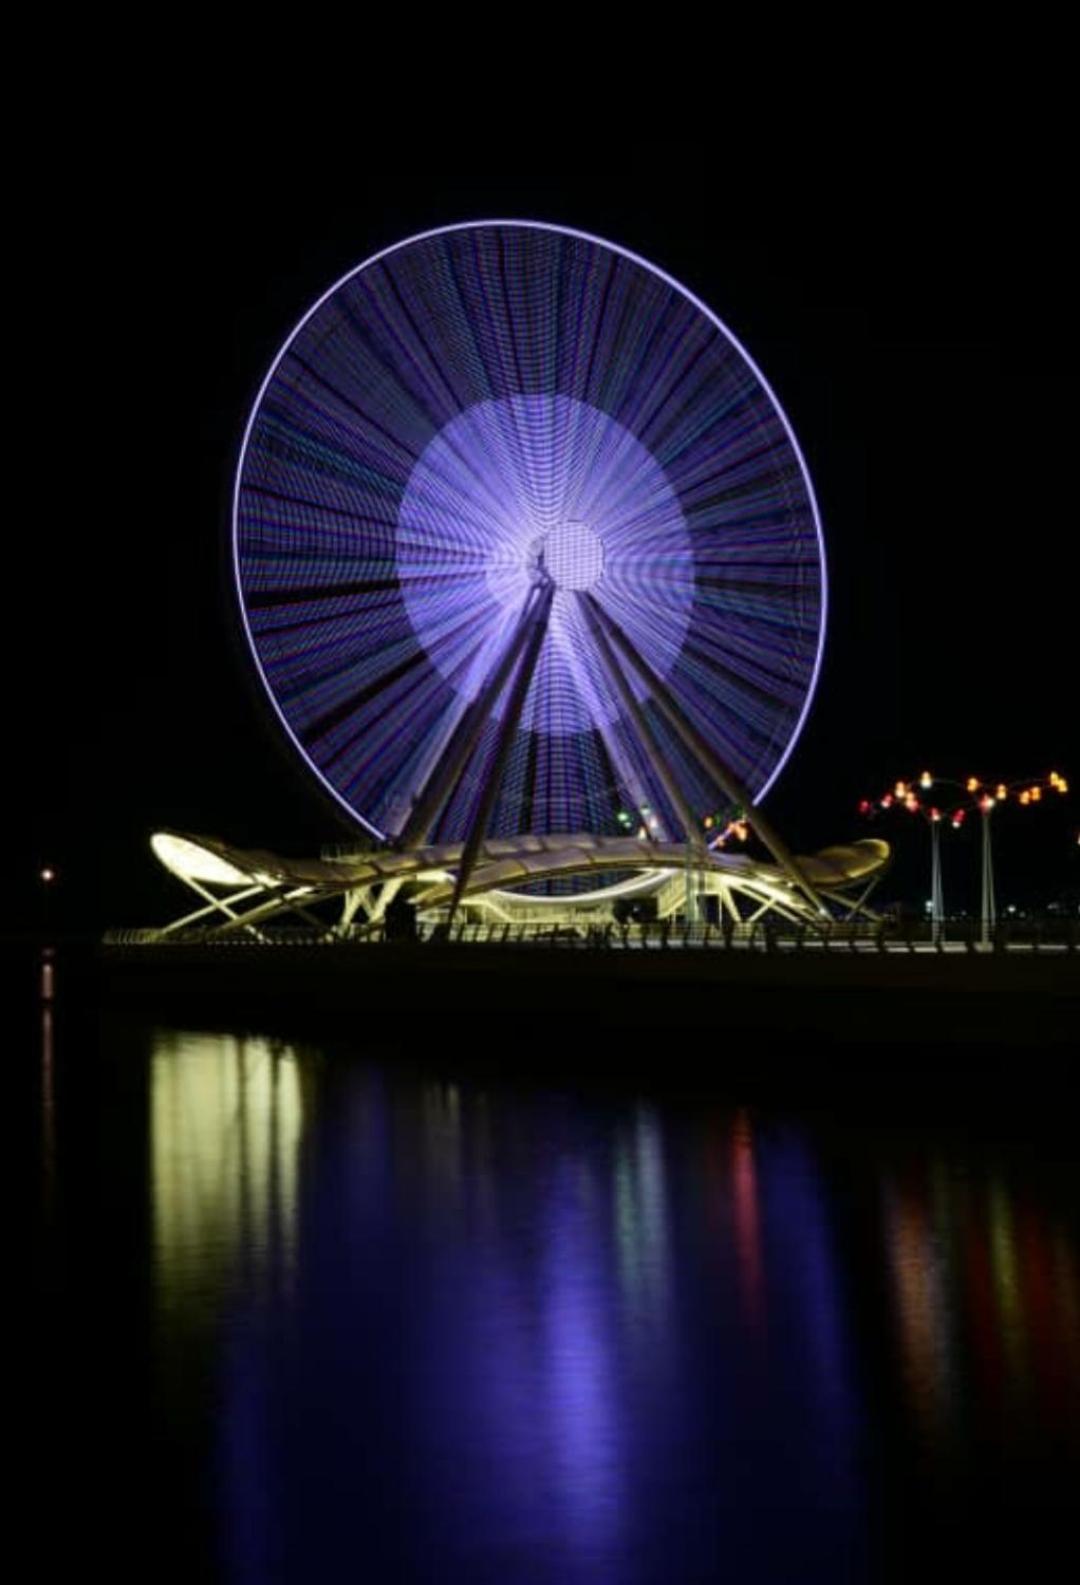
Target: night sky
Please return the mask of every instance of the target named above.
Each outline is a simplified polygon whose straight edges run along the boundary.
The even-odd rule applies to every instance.
[[[75,164],[48,196],[24,334],[53,350],[34,361],[29,388],[51,521],[32,526],[49,616],[33,723],[43,734],[24,881],[46,860],[63,870],[59,917],[79,925],[157,923],[181,900],[146,848],[150,831],[162,825],[301,854],[349,833],[270,720],[239,637],[227,564],[229,494],[243,426],[267,365],[306,307],[349,267],[401,237],[442,223],[507,215],[568,223],[617,242],[663,267],[713,307],[757,360],[788,413],[813,476],[827,540],[831,608],[821,685],[801,740],[768,804],[798,851],[865,834],[856,801],[925,766],[953,775],[1018,776],[1060,769],[1080,784],[1075,617],[1072,362],[1068,352],[1066,210],[1056,168],[966,146],[887,168],[748,171],[732,146],[656,143],[600,153],[587,147],[460,156],[442,173],[419,161],[321,172],[320,164],[166,152]],[[1068,807],[1005,811],[997,828],[1001,903],[1045,900],[1078,884],[1076,797]],[[883,896],[925,896],[925,829],[895,819],[875,830],[902,846]],[[974,903],[975,832],[945,848],[947,902]]]

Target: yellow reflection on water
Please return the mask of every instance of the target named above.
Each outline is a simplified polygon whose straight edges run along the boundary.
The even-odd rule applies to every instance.
[[[1004,1348],[1006,1369],[1005,1384],[1013,1394],[1025,1394],[1029,1384],[1027,1378],[1026,1318],[1024,1300],[1019,1281],[1015,1223],[1010,1194],[1001,1181],[995,1179],[990,1185],[988,1205],[991,1267],[998,1305],[999,1331]]]
[[[929,1175],[910,1175],[903,1184],[885,1180],[885,1228],[893,1279],[895,1314],[908,1403],[929,1447],[941,1455],[959,1437],[1000,1440],[1011,1447],[1032,1433],[1040,1437],[1050,1422],[1076,1423],[1061,1388],[1077,1377],[1077,1290],[1068,1267],[1074,1256],[1070,1238],[1029,1197],[1024,1202],[1000,1172],[981,1184],[950,1185],[948,1173],[937,1163]]]
[[[297,1057],[286,1047],[260,1038],[166,1032],[156,1035],[151,1061],[151,1184],[156,1283],[163,1300],[178,1303],[240,1280],[286,1282],[295,1257],[298,1151],[304,1118]]]

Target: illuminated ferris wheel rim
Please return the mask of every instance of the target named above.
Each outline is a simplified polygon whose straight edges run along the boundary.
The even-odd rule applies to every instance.
[[[286,734],[306,764],[350,820],[360,824],[381,843],[392,840],[392,833],[381,829],[339,791],[305,747],[281,707],[263,665],[244,599],[240,555],[242,486],[251,439],[267,393],[287,355],[312,319],[350,282],[389,257],[432,239],[470,231],[509,229],[549,233],[598,247],[635,265],[680,295],[718,331],[754,376],[779,421],[798,467],[814,527],[820,576],[817,641],[812,668],[800,710],[783,749],[762,786],[751,796],[754,806],[762,802],[786,764],[802,732],[817,689],[823,656],[828,604],[827,570],[821,518],[809,470],[789,418],[767,377],[741,341],[705,302],[672,275],[628,248],[590,232],[552,222],[515,218],[496,218],[457,222],[415,233],[376,252],[338,277],[303,314],[279,347],[255,395],[240,444],[233,485],[231,527],[234,586],[244,633],[264,690]]]

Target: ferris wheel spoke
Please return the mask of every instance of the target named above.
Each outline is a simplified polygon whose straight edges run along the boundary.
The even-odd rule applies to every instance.
[[[395,577],[309,585],[286,585],[278,588],[252,591],[247,596],[247,608],[252,611],[316,602],[327,599],[339,599],[390,591],[398,588],[398,581]]]
[[[386,447],[388,458],[405,460],[407,469],[412,467],[422,447],[407,443],[394,434],[356,401],[347,395],[332,381],[309,361],[293,349],[289,358],[290,364],[295,364],[312,383],[317,385],[344,409],[360,421],[365,432],[375,432],[381,437]],[[301,387],[300,394],[305,406],[316,414],[321,423],[328,422],[328,414]]]
[[[384,264],[384,275],[413,340],[423,358],[418,359],[412,354],[417,372],[427,385],[427,405],[433,409],[438,398],[445,406],[444,417],[458,410],[461,404],[460,394],[454,388],[439,360],[433,352],[422,332],[391,266],[387,260]]]
[[[508,510],[514,503],[506,494],[514,476],[513,468],[504,457],[502,471],[493,477],[483,442],[492,438],[482,436],[480,445],[470,444],[472,438],[467,431],[460,436],[443,433],[441,451],[443,455],[434,460],[430,451],[425,454],[425,487],[436,509],[436,525],[446,527],[459,523],[486,540],[500,537]],[[450,497],[455,509],[446,517],[445,494]],[[482,463],[488,463],[488,475],[483,472]]]
[[[344,518],[347,522],[359,526],[377,526],[392,532],[395,521],[389,517],[382,519],[376,518],[370,511],[341,506],[335,503],[299,495],[292,491],[281,488],[272,488],[257,480],[249,480],[243,485],[243,496],[250,495],[289,506],[295,506],[304,510],[305,514],[313,512],[320,515]]]
[[[653,425],[691,375],[697,363],[707,350],[711,338],[703,338],[696,350],[687,352],[687,338],[693,327],[693,320],[681,320],[677,295],[671,292],[647,343],[638,353],[637,366],[643,373],[637,399],[622,408],[618,415],[621,422],[637,436],[651,436]],[[658,353],[656,365],[650,370],[650,359],[655,349]]]

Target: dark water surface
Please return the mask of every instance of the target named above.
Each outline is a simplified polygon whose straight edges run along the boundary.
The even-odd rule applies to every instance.
[[[852,1581],[1047,1573],[1080,1487],[1080,1179],[1071,1125],[1017,1058],[1018,1114],[984,1113],[975,1080],[968,1109],[936,1123],[932,1081],[921,1119],[900,1054],[889,1055],[903,1107],[849,1103],[841,1093],[795,1110],[704,1087],[681,1098],[661,1090],[494,1078],[406,1036],[357,1031],[307,1042],[122,1012],[27,963],[10,966],[6,983],[35,1123],[41,1303],[35,1388],[47,1549],[69,1547],[106,1577],[272,1582],[411,1581],[504,1585]],[[575,1032],[555,1029],[564,1059]]]

